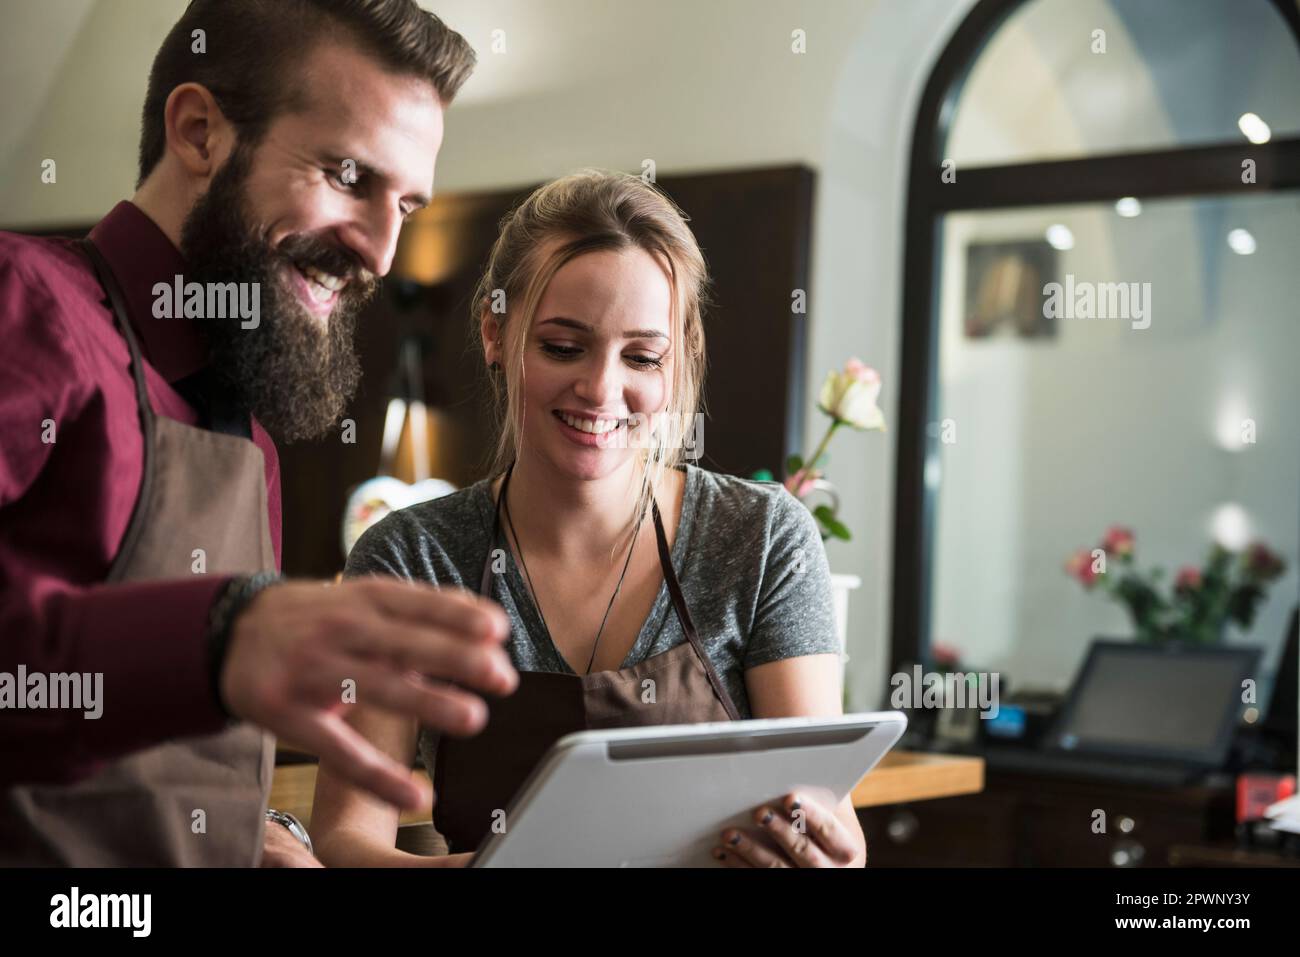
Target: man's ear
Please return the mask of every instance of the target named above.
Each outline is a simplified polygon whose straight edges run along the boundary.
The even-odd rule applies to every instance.
[[[199,83],[185,83],[175,88],[168,97],[164,111],[167,151],[173,154],[190,177],[203,180],[209,179],[226,159],[234,145],[234,130],[209,90]]]

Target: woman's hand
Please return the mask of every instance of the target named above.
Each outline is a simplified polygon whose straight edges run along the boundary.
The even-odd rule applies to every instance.
[[[778,805],[764,805],[755,810],[753,819],[759,830],[757,835],[747,831],[728,829],[722,832],[722,844],[713,850],[713,857],[729,867],[840,867],[859,866],[865,862],[865,849],[833,808],[796,792],[788,796]]]
[[[439,855],[423,859],[424,866],[431,867],[467,867],[474,856],[473,852]]]

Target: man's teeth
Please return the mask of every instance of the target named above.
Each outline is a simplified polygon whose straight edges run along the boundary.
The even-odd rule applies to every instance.
[[[602,434],[614,430],[622,425],[622,420],[608,419],[594,420],[577,418],[561,412],[560,417],[565,423],[574,428],[591,434]]]
[[[347,281],[323,272],[313,267],[300,267],[300,271],[310,280],[309,289],[314,299],[318,302],[328,302],[334,294],[346,287]]]

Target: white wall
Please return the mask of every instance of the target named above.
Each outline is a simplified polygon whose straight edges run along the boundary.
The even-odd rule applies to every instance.
[[[6,84],[0,106],[0,222],[6,229],[78,225],[99,220],[117,201],[134,193],[140,117],[150,65],[161,41],[185,7],[184,0],[40,0],[3,0],[4,33],[0,35],[0,62],[19,65]],[[55,159],[58,182],[45,185],[40,179],[43,159]]]

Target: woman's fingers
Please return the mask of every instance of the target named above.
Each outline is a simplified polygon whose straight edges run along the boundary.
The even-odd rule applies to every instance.
[[[723,832],[723,845],[714,849],[713,856],[727,866],[734,867],[780,868],[790,866],[790,862],[781,855],[757,842],[747,832],[736,829],[729,829]]]
[[[790,818],[792,828],[797,832],[801,830],[811,837],[835,866],[848,866],[857,854],[857,846],[849,829],[833,809],[818,801],[796,793],[786,796],[784,807]]]
[[[856,847],[848,830],[832,809],[806,796],[796,793],[787,796],[783,802],[784,812],[777,806],[762,806],[754,812],[753,819],[766,839],[756,839],[745,831],[733,828],[722,832],[722,845],[714,848],[713,857],[728,866],[777,867],[832,867],[849,865],[856,854]]]
[[[731,849],[721,846],[717,846],[712,851],[712,856],[726,867],[739,869],[750,868],[754,866],[745,858]]]
[[[808,803],[804,802],[796,808],[794,818],[788,817],[775,807],[762,806],[754,813],[754,820],[797,867],[825,867],[834,866],[808,831],[806,819],[800,815]]]

